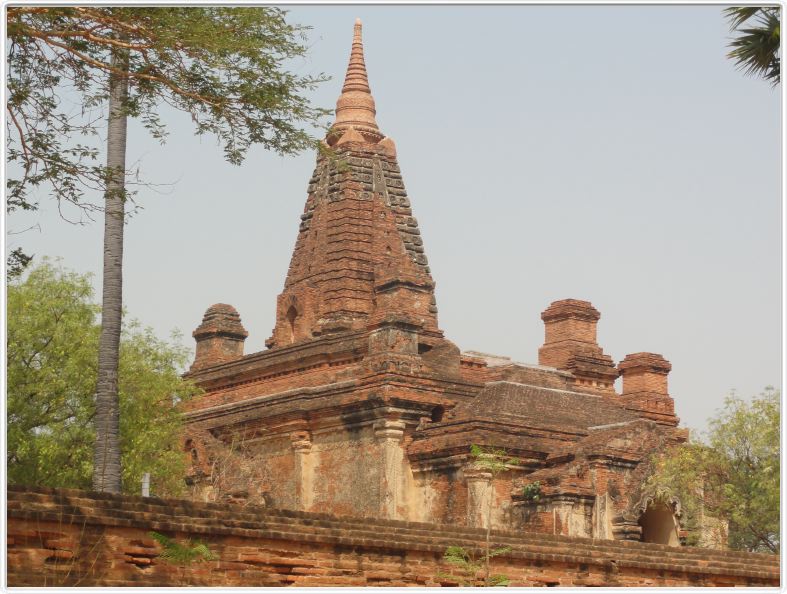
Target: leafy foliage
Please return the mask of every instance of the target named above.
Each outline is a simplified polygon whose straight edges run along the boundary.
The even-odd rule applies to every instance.
[[[65,270],[45,261],[22,278],[13,279],[7,288],[8,325],[7,334],[7,446],[7,470],[9,483],[81,488],[90,488],[92,469],[94,398],[99,328],[97,320],[101,308],[94,304],[89,277]],[[121,442],[123,450],[123,491],[138,494],[142,474],[150,472],[154,493],[161,495],[176,495],[182,492],[185,461],[179,445],[181,422],[178,406],[197,392],[196,388],[179,377],[179,370],[186,364],[188,353],[184,348],[161,340],[134,321],[125,325],[121,343],[119,387],[121,412]]]
[[[767,388],[762,394],[747,402],[733,395],[726,399],[724,408],[710,422],[710,428],[704,439],[696,435],[688,442],[654,458],[654,471],[646,484],[663,500],[676,495],[683,505],[684,526],[693,533],[687,544],[697,544],[703,518],[709,516],[726,520],[729,525],[729,546],[734,549],[763,552],[779,552],[780,459],[779,442],[780,394],[772,388]]]
[[[164,141],[167,130],[159,115],[159,105],[167,104],[190,115],[198,134],[210,133],[218,138],[230,163],[240,164],[250,146],[256,144],[283,154],[293,154],[316,144],[304,127],[318,126],[328,111],[311,107],[304,94],[326,79],[323,75],[299,75],[288,70],[292,62],[306,54],[305,27],[287,24],[284,10],[272,7],[171,7],[105,6],[45,7],[27,5],[7,8],[7,162],[16,165],[7,181],[7,212],[37,209],[37,203],[29,197],[29,190],[45,184],[59,203],[73,203],[87,213],[100,207],[84,200],[86,188],[104,193],[110,173],[98,159],[101,153],[96,144],[105,122],[102,111],[108,100],[110,74],[128,82],[128,93],[123,106],[124,114],[139,119],[155,138]],[[122,55],[122,68],[112,59]],[[128,183],[137,177],[127,172]]]
[[[745,6],[727,8],[724,12],[730,24],[730,30],[738,34],[730,43],[731,50],[727,56],[734,60],[738,68],[748,75],[760,76],[769,81],[775,86],[780,82],[780,7],[770,7]],[[750,25],[745,28],[741,28],[746,24]]]
[[[190,540],[185,544],[180,543],[173,539],[152,530],[149,535],[161,545],[163,550],[158,556],[162,559],[173,564],[183,566],[187,566],[194,562],[211,561],[217,560],[218,556],[211,551],[207,545],[197,540]]]
[[[525,500],[531,502],[535,502],[539,501],[541,494],[541,486],[539,481],[537,481],[528,484],[523,487],[523,496]]]
[[[506,449],[481,446],[474,444],[471,447],[470,453],[473,459],[473,465],[477,468],[484,470],[491,473],[493,477],[506,470],[509,465],[518,463],[518,458],[508,457]]]
[[[512,465],[518,463],[518,459],[508,456],[505,449],[471,444],[470,455],[473,461],[472,465],[475,469],[486,471],[491,475],[491,479],[486,488],[493,489],[494,479]],[[492,576],[490,570],[490,558],[508,551],[509,548],[491,549],[491,534],[492,512],[494,501],[494,495],[492,491],[487,499],[485,547],[477,569],[470,574],[474,577],[478,569],[484,567],[484,573],[483,584],[487,586],[500,585],[508,585],[507,577],[500,575]],[[451,563],[464,568],[465,572],[469,572],[476,562],[470,554],[461,547],[449,547],[446,552],[446,560]],[[460,559],[464,559],[465,566],[461,564]]]
[[[449,579],[458,583],[462,586],[472,586],[479,585],[478,573],[488,564],[488,559],[507,553],[512,549],[508,547],[501,547],[486,551],[481,555],[477,557],[471,552],[460,546],[448,546],[443,558],[445,562],[456,567],[461,575],[442,573],[438,573],[438,578]],[[491,575],[479,581],[481,586],[509,586],[510,580],[504,575]]]
[[[20,276],[31,262],[33,258],[33,256],[27,254],[20,248],[16,248],[9,253],[7,260],[6,275],[11,278]]]

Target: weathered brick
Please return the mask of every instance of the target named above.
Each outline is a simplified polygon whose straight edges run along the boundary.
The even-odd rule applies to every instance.
[[[219,585],[223,586],[296,585],[310,586],[367,585],[451,585],[451,581],[437,577],[439,571],[456,571],[442,562],[442,554],[416,550],[424,538],[447,544],[461,542],[471,549],[481,550],[485,539],[484,530],[456,530],[430,524],[406,524],[368,518],[335,518],[332,529],[346,534],[357,543],[351,548],[337,549],[330,533],[311,533],[321,514],[279,512],[268,508],[265,512],[284,526],[277,541],[257,536],[254,530],[223,528],[220,533],[200,532],[200,537],[218,557],[218,561],[191,564],[183,570],[155,558],[155,548],[138,546],[148,538],[144,522],[157,522],[163,531],[185,541],[196,536],[192,529],[211,517],[229,520],[244,512],[231,505],[217,506],[192,505],[191,516],[173,513],[184,501],[162,501],[156,512],[140,511],[136,504],[138,498],[94,499],[94,509],[127,513],[139,526],[125,527],[111,512],[98,514],[101,523],[84,530],[84,519],[67,526],[58,523],[59,513],[44,521],[45,512],[27,510],[28,499],[50,498],[48,509],[57,512],[60,505],[52,491],[9,489],[9,500],[19,503],[8,511],[9,534],[44,534],[72,544],[81,554],[46,547],[47,539],[27,538],[8,550],[7,562],[9,586],[75,585],[96,586]],[[775,585],[779,583],[779,561],[777,556],[668,547],[632,542],[609,541],[605,543],[580,538],[545,536],[539,538],[516,532],[492,531],[493,542],[512,546],[511,552],[495,558],[491,571],[509,576],[518,585],[648,586]],[[378,539],[354,538],[355,533],[383,532],[396,524],[397,548],[380,548]],[[306,545],[300,535],[313,535],[316,539]],[[588,555],[587,549],[606,553],[600,556]]]

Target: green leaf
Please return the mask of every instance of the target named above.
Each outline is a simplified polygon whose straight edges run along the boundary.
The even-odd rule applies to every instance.
[[[46,259],[23,276],[10,280],[7,289],[7,437],[8,441],[7,474],[9,483],[90,489],[93,462],[92,445],[94,438],[93,422],[100,307],[95,304],[90,278],[64,269]],[[119,381],[121,416],[121,442],[123,453],[123,488],[126,493],[138,494],[143,473],[150,472],[153,494],[175,496],[183,493],[186,465],[180,443],[182,420],[179,406],[199,391],[179,376],[187,362],[188,352],[175,338],[172,342],[163,341],[135,322],[128,320],[122,333]]]
[[[463,547],[457,546],[449,546],[446,550],[443,557],[446,562],[460,567],[467,568],[470,564],[471,559],[470,555]]]
[[[157,532],[152,531],[148,534],[162,545],[162,550],[158,557],[170,563],[185,566],[195,562],[218,560],[218,556],[211,552],[207,545],[199,541],[190,541],[186,544],[182,544]]]
[[[747,75],[760,76],[770,81],[774,86],[780,82],[780,9],[776,7],[758,7],[749,6],[728,8],[724,12],[730,23],[730,30],[738,35],[728,44],[731,49],[727,56]],[[741,28],[744,23],[750,23],[749,27]]]
[[[704,525],[711,526],[720,519],[728,524],[730,548],[758,552],[779,552],[780,454],[779,434],[780,420],[780,394],[772,388],[767,388],[762,394],[747,402],[731,394],[725,401],[724,408],[709,421],[709,430],[705,436],[694,436],[689,442],[672,448],[651,460],[652,470],[644,488],[655,494],[657,500],[668,502],[676,497],[682,505],[681,523],[689,532],[689,544],[697,544]]]
[[[330,110],[311,106],[307,95],[328,78],[322,74],[308,75],[290,66],[307,54],[305,33],[309,28],[286,22],[286,11],[275,7],[187,6],[52,6],[44,8],[20,5],[9,8],[7,15],[8,112],[7,161],[15,165],[7,182],[7,211],[36,208],[27,193],[41,186],[59,202],[76,205],[87,218],[99,207],[85,202],[86,188],[104,192],[107,178],[97,141],[106,121],[96,114],[107,102],[107,79],[120,28],[126,45],[127,71],[113,73],[129,79],[129,95],[121,109],[128,117],[137,118],[155,139],[162,141],[166,138],[165,121],[159,116],[165,104],[189,115],[196,134],[209,134],[217,138],[228,161],[239,165],[254,144],[287,156],[318,146],[312,130],[321,133]],[[73,103],[83,106],[81,115],[72,113]],[[129,185],[135,181],[132,171],[127,173]]]
[[[508,553],[512,550],[510,546],[498,547],[500,548],[492,549],[485,557],[491,558]]]
[[[494,575],[489,578],[488,586],[497,587],[506,587],[510,585],[511,581],[506,575],[498,574],[499,575]]]
[[[507,470],[510,465],[515,465],[520,461],[516,458],[510,457],[509,458],[505,449],[499,448],[485,447],[473,444],[470,449],[470,453],[474,460],[474,466],[480,469],[485,470],[495,475]]]

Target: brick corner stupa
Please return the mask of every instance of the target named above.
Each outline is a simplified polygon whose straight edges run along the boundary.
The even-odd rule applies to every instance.
[[[193,336],[197,342],[196,358],[187,376],[205,391],[189,403],[184,445],[191,463],[188,480],[194,499],[263,504],[279,508],[484,527],[487,497],[494,496],[493,528],[676,544],[681,534],[679,500],[664,501],[644,487],[652,452],[686,439],[666,386],[671,364],[658,354],[636,352],[616,365],[596,342],[596,326],[601,314],[587,301],[569,299],[553,303],[542,313],[546,336],[536,364],[517,363],[508,358],[470,351],[463,353],[439,329],[433,282],[418,225],[398,167],[395,143],[379,129],[364,58],[360,21],[356,21],[347,72],[336,108],[336,117],[317,159],[283,291],[277,298],[275,326],[263,352],[244,354],[246,330],[236,309],[226,304],[211,305]],[[471,444],[504,449],[516,462],[495,477],[479,468],[470,452]],[[622,394],[613,385],[622,376]],[[530,496],[537,482],[540,496]]]

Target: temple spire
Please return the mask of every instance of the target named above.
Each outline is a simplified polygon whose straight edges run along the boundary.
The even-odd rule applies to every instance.
[[[362,25],[360,19],[356,19],[350,57],[342,92],[337,102],[336,111],[336,118],[333,129],[344,133],[351,128],[361,135],[365,141],[375,143],[383,138],[375,119],[376,110],[374,100],[371,93],[364,57],[362,37]],[[340,135],[335,134],[328,140],[332,144],[339,140]]]
[[[364,58],[362,36],[362,25],[360,19],[356,19],[354,27],[354,33],[349,63],[342,92],[346,92],[356,90],[371,94]]]
[[[306,204],[300,219],[299,231],[283,290],[277,299],[276,325],[265,345],[271,348],[282,347],[340,332],[374,331],[395,323],[422,333],[424,344],[441,335],[438,325],[434,286],[417,221],[414,216],[398,164],[393,141],[380,132],[374,119],[375,111],[364,62],[360,20],[356,21],[351,53],[344,85],[337,104],[336,122],[326,139],[337,156],[320,153],[308,189]],[[389,349],[388,342],[376,343]],[[415,350],[417,344],[408,342]]]

